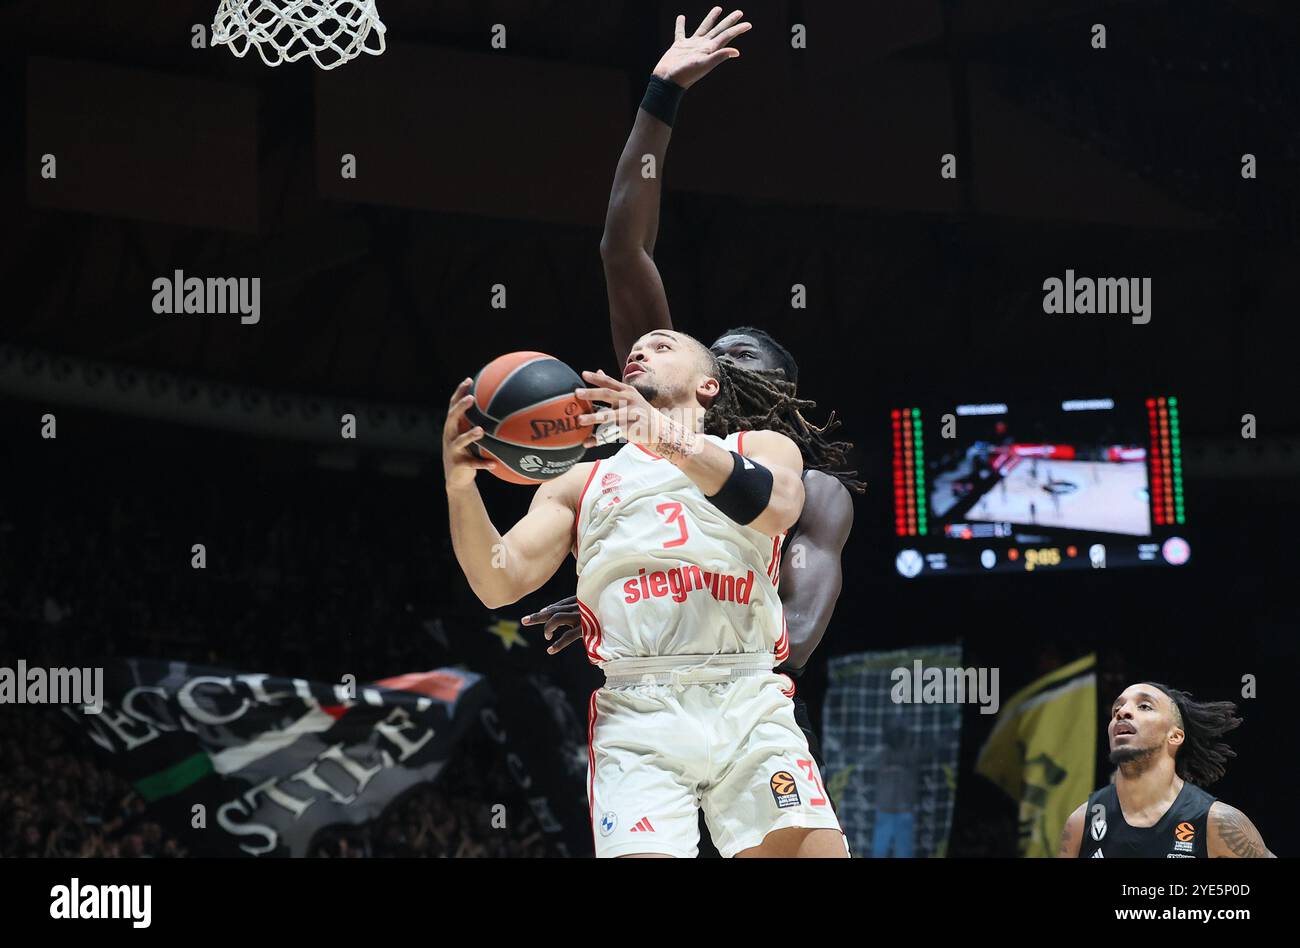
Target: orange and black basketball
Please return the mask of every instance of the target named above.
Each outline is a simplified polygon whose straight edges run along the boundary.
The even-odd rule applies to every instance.
[[[592,412],[592,403],[574,396],[574,390],[586,384],[568,365],[545,353],[524,351],[503,355],[482,368],[474,378],[470,392],[476,398],[461,421],[461,431],[481,425],[485,435],[470,448],[476,455],[498,461],[492,473],[511,483],[534,484],[560,476],[581,459],[585,452],[583,441],[592,434],[592,426],[578,426],[578,415]]]

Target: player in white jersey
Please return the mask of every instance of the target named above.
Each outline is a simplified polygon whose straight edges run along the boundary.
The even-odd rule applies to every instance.
[[[798,365],[792,354],[768,333],[753,326],[739,325],[721,332],[711,346],[738,396],[733,413],[711,406],[717,424],[705,430],[720,434],[765,427],[790,435],[802,449],[805,502],[799,522],[784,535],[783,550],[794,553],[801,568],[782,572],[778,587],[789,625],[789,656],[776,670],[788,676],[797,719],[819,766],[818,743],[806,705],[794,687],[830,624],[842,586],[842,556],[854,518],[851,492],[863,492],[866,486],[850,472],[846,452],[853,446],[828,437],[839,424],[833,417],[821,428],[807,422],[815,403],[798,398]],[[738,10],[725,17],[716,6],[689,35],[685,17],[678,17],[674,40],[653,71],[614,174],[600,250],[609,302],[609,323],[616,357],[622,365],[635,342],[651,330],[676,328],[662,274],[655,262],[661,192],[677,107],[689,89],[738,52],[729,45],[751,28]],[[551,655],[582,639],[585,623],[575,594],[522,618],[524,626],[540,625]],[[701,854],[717,854],[705,829],[701,834]],[[658,173],[647,177],[643,170],[651,159]]]
[[[723,856],[845,856],[848,852],[821,778],[773,664],[783,659],[789,644],[775,581],[781,537],[797,520],[803,504],[802,460],[796,443],[774,431],[752,431],[720,437],[703,432],[707,409],[723,392],[726,375],[709,349],[683,333],[657,329],[636,341],[620,382],[600,372],[582,374],[593,387],[578,390],[579,396],[611,406],[578,419],[580,425],[616,422],[629,442],[611,458],[579,465],[538,487],[528,514],[503,535],[494,528],[473,482],[476,470],[489,465],[468,453],[481,429],[459,434],[458,422],[471,400],[466,379],[453,396],[442,442],[453,546],[472,589],[493,610],[515,602],[549,580],[571,551],[576,557],[587,654],[606,673],[606,684],[592,695],[589,711],[589,794],[597,856],[696,856],[699,838],[697,813],[702,808],[714,840]]]
[[[737,523],[718,510],[680,469],[638,444],[628,443],[612,457],[592,463],[578,503],[576,537],[579,609],[588,626],[583,633],[589,659],[599,665],[615,660],[676,655],[774,653],[779,662],[789,653],[782,606],[774,585],[782,532],[774,538]],[[710,442],[744,457],[744,431],[724,438],[701,434]],[[590,621],[600,616],[599,627]]]

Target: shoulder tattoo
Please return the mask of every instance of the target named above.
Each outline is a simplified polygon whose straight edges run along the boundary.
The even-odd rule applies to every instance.
[[[1236,858],[1263,858],[1270,855],[1258,831],[1247,817],[1240,811],[1233,807],[1221,803],[1214,814],[1214,822],[1223,845]]]

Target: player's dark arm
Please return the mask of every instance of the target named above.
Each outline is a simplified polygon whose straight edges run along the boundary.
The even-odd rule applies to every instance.
[[[636,120],[617,167],[600,248],[606,282],[612,336],[618,364],[624,363],[637,338],[655,329],[671,329],[672,321],[663,284],[652,255],[660,201],[660,178],[671,128],[642,108],[638,110]]]
[[[1083,836],[1086,808],[1086,801],[1076,808],[1067,819],[1061,833],[1057,857],[1062,858],[1078,858]]]
[[[600,249],[606,279],[612,338],[619,366],[624,362],[637,338],[655,329],[671,329],[672,323],[664,287],[652,255],[658,230],[663,168],[677,103],[682,93],[724,60],[740,54],[726,45],[751,25],[739,22],[739,10],[720,20],[721,8],[714,8],[691,37],[685,35],[685,17],[678,16],[674,42],[655,67],[650,85],[616,168]]]
[[[1209,829],[1207,843],[1208,855],[1212,858],[1277,858],[1266,847],[1258,830],[1244,813],[1224,803],[1217,801],[1211,805],[1209,816]]]
[[[838,479],[818,471],[810,471],[804,479],[805,501],[799,524],[799,532],[790,548],[785,551],[780,580],[780,597],[785,609],[790,641],[790,654],[787,664],[796,669],[803,667],[819,644],[832,616],[842,585],[841,555],[853,523],[853,507],[850,493]]]

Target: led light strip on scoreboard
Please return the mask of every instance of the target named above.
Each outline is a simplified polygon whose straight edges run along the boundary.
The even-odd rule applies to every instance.
[[[1173,396],[1146,399],[1151,447],[1149,476],[1151,511],[1154,525],[1161,526],[1185,523],[1181,461],[1178,402]]]
[[[924,474],[924,443],[920,408],[894,409],[891,414],[893,445],[893,476],[896,535],[901,536],[923,536],[927,534],[927,510]]]

